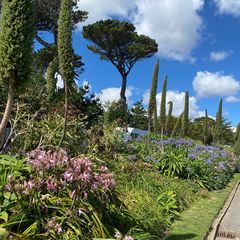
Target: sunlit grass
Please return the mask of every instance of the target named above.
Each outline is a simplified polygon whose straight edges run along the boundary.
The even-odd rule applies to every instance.
[[[234,175],[234,177],[225,189],[216,191],[209,192],[206,198],[201,198],[194,203],[191,208],[188,209],[183,212],[180,219],[174,222],[172,229],[167,240],[185,240],[189,239],[194,240],[202,240],[207,234],[215,218],[218,214],[225,202],[229,195],[229,194],[237,182],[240,178],[240,173]]]

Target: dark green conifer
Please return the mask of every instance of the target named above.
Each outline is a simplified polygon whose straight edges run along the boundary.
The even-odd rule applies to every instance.
[[[33,14],[33,0],[3,0],[2,5],[2,9],[0,21],[0,83],[8,92],[7,102],[0,126],[0,146],[5,130],[6,126],[10,118],[13,102],[14,95],[21,91],[25,90],[25,86],[30,79],[31,71],[33,38],[34,34],[34,29],[33,25],[34,21]]]
[[[160,125],[160,132],[163,133],[165,132],[166,116],[166,99],[167,83],[168,78],[166,75],[164,82],[163,81],[162,92],[161,98],[160,111],[160,115],[159,119]]]
[[[184,112],[183,114],[182,112],[181,114],[178,118],[175,124],[172,132],[171,137],[175,137],[178,136],[181,130],[181,126]]]
[[[189,116],[189,95],[188,91],[186,92],[185,93],[185,98],[184,109],[182,121],[181,134],[182,138],[183,137],[187,136],[188,132]]]
[[[58,55],[59,59],[60,73],[63,79],[64,84],[65,98],[64,122],[64,124],[63,133],[59,143],[59,146],[61,146],[63,142],[66,133],[67,127],[68,104],[69,86],[72,86],[74,81],[74,73],[73,60],[72,37],[72,4],[73,4],[72,0],[62,0],[61,5],[59,17],[58,42]]]
[[[168,114],[167,116],[165,130],[166,128],[166,135],[169,136],[170,132],[170,126],[172,118],[173,104],[173,102],[171,101],[168,102],[169,105]]]
[[[148,126],[150,132],[151,131],[154,129],[154,131],[157,130],[153,128],[153,123],[155,122],[154,126],[155,125],[157,124],[156,115],[156,97],[158,84],[158,80],[159,66],[160,62],[159,59],[158,59],[155,65],[154,70],[152,81],[152,84],[151,89],[149,102],[148,107],[148,108],[149,128]],[[156,125],[155,127],[157,127]]]
[[[218,110],[217,114],[216,115],[215,131],[214,136],[214,142],[215,144],[219,144],[221,142],[222,130],[223,125],[222,112],[222,99],[220,99]]]

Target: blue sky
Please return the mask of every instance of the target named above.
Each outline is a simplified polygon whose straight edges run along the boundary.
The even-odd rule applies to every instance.
[[[150,36],[158,41],[159,51],[154,57],[138,62],[129,74],[127,94],[129,105],[141,99],[147,105],[155,59],[160,58],[159,86],[157,98],[160,103],[161,87],[165,75],[169,76],[167,98],[174,101],[174,115],[180,114],[183,108],[184,91],[188,90],[190,94],[190,117],[196,117],[201,116],[207,107],[210,116],[215,116],[219,101],[223,97],[223,112],[225,117],[231,121],[234,127],[240,120],[240,47],[240,0],[81,0],[78,7],[89,12],[89,17],[85,24],[89,24],[101,19],[116,18],[131,21],[136,27],[137,32]],[[118,100],[121,83],[121,76],[110,62],[101,61],[98,56],[90,52],[86,46],[88,42],[81,37],[81,24],[78,29],[73,36],[73,43],[75,51],[81,55],[85,64],[85,70],[78,80],[80,84],[87,80],[92,87],[92,91],[97,93],[102,102]]]

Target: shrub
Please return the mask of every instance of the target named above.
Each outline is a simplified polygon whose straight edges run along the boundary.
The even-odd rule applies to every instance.
[[[106,166],[100,165],[88,158],[84,157],[70,158],[66,152],[62,150],[57,151],[46,151],[39,149],[32,151],[27,161],[25,161],[23,166],[28,170],[28,174],[8,174],[0,196],[1,204],[1,214],[4,214],[4,218],[0,218],[0,227],[8,231],[11,236],[15,239],[21,238],[28,239],[91,239],[94,237],[113,237],[117,229],[125,234],[134,224],[124,205],[119,198],[115,190],[115,179]]]
[[[197,144],[189,140],[169,138],[167,139],[158,141],[154,140],[147,146],[145,141],[135,143],[138,149],[138,155],[147,162],[152,164],[165,174],[172,177],[177,176],[184,179],[189,179],[196,182],[201,186],[210,190],[223,188],[229,181],[237,167],[232,156],[225,151],[217,147],[208,146]]]

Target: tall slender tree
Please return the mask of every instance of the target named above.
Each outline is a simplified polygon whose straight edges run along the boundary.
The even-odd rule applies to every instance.
[[[166,116],[166,99],[167,83],[168,78],[166,75],[164,82],[163,81],[162,92],[161,98],[160,111],[160,115],[159,119],[160,127],[160,132],[163,133],[165,132]]]
[[[187,136],[188,132],[189,116],[189,92],[187,92],[189,91],[185,92],[185,97],[184,110],[182,120],[181,135],[182,137]]]
[[[46,74],[46,79],[47,81],[46,88],[49,101],[53,96],[56,89],[57,80],[56,73],[58,70],[58,59],[56,56],[50,63],[47,69]]]
[[[220,99],[218,110],[217,114],[216,115],[216,122],[215,127],[214,138],[214,142],[215,144],[219,144],[221,142],[222,130],[223,125],[222,110],[222,99]]]
[[[181,127],[183,116],[184,113],[181,113],[176,122],[174,126],[173,130],[171,134],[171,137],[177,137],[175,136],[179,135],[180,130],[181,132]]]
[[[168,104],[169,105],[168,114],[167,116],[165,129],[166,131],[166,135],[169,136],[170,132],[170,126],[172,118],[173,104],[173,102],[171,101],[169,101]]]
[[[60,72],[64,82],[65,98],[64,122],[64,126],[62,135],[59,144],[59,146],[61,146],[63,142],[66,133],[67,127],[68,105],[68,101],[69,85],[71,85],[74,80],[73,54],[72,43],[72,0],[62,0],[61,3],[60,13],[59,18],[58,41],[58,54],[59,58]]]
[[[117,20],[102,20],[93,24],[83,27],[83,37],[89,40],[94,44],[88,45],[88,49],[95,53],[100,55],[100,59],[106,60],[111,62],[116,68],[120,74],[122,79],[122,84],[120,94],[120,102],[126,105],[126,98],[125,94],[127,85],[127,78],[131,70],[136,63],[136,62],[152,56],[158,51],[158,46],[156,41],[147,36],[143,35],[139,35],[135,30],[134,25],[128,22],[124,22]]]
[[[157,114],[157,104],[155,104],[153,116],[153,125],[154,133],[157,133],[158,129],[159,122],[158,119],[159,121]]]
[[[158,59],[155,65],[154,70],[152,81],[152,84],[151,89],[149,102],[148,107],[148,111],[149,127],[149,131],[152,131],[152,129],[157,130],[154,128],[157,128],[157,123],[156,114],[157,110],[156,103],[156,97],[158,85],[158,81],[159,67],[160,62],[159,59]],[[155,126],[152,126],[153,125]]]
[[[33,0],[3,0],[0,27],[0,82],[4,87],[8,89],[8,94],[6,106],[0,126],[0,139],[3,139],[6,126],[10,118],[13,103],[14,95],[24,90],[25,84],[30,80],[33,46],[34,27],[33,26],[34,21],[33,12]]]
[[[207,137],[209,133],[208,132],[208,113],[206,108],[205,113],[205,117],[203,123],[203,144],[206,145],[207,141]]]

